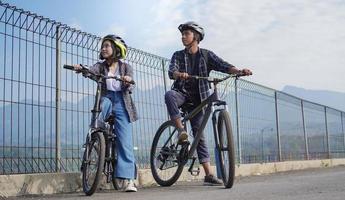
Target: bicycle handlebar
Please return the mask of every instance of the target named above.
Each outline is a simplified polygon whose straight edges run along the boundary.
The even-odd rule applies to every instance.
[[[247,76],[243,73],[238,73],[240,74],[231,74],[222,78],[206,77],[197,76],[193,75],[190,75],[189,78],[199,79],[203,79],[208,81],[209,82],[214,83],[218,83],[226,80],[230,78],[238,78],[242,76]]]
[[[66,69],[78,72],[80,73],[81,72],[85,77],[95,80],[91,76],[98,77],[105,79],[114,79],[123,82],[124,82],[135,85],[134,84],[136,83],[132,80],[133,81],[127,81],[125,80],[119,76],[107,76],[100,74],[96,74],[93,72],[89,70],[89,68],[83,65],[81,65],[80,64],[81,68],[80,70],[76,70],[73,65],[63,65],[63,68]]]
[[[71,70],[74,70],[75,72],[74,66],[70,65],[63,65],[63,68]]]

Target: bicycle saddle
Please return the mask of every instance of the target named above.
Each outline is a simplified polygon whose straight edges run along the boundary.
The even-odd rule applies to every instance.
[[[187,112],[192,110],[194,106],[193,102],[189,101],[186,101],[186,102],[179,107],[179,108],[182,112],[183,113],[189,113]]]

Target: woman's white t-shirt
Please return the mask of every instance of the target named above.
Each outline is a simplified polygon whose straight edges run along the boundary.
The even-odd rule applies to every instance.
[[[114,91],[121,91],[121,82],[114,79],[106,79],[107,90]],[[116,64],[116,68],[114,73],[110,72],[112,71],[110,70],[109,69],[108,76],[118,76],[119,74],[119,68],[117,62]]]

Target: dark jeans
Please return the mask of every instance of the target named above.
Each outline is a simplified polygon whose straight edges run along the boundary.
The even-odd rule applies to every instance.
[[[173,120],[181,117],[179,107],[185,103],[188,99],[185,95],[179,92],[174,90],[171,90],[165,93],[165,101],[169,115]],[[206,143],[205,137],[203,132],[202,131],[202,136],[197,147],[197,152],[199,161],[201,164],[206,162],[210,162],[210,157]],[[202,123],[203,112],[201,111],[195,116],[190,120],[191,126],[194,137]],[[197,105],[197,104],[190,108],[193,110]]]

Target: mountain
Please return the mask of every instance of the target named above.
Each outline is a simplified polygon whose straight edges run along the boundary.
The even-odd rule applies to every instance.
[[[300,98],[310,101],[324,105],[340,110],[345,111],[345,93],[332,91],[324,90],[311,90],[288,85],[284,87],[282,91]]]

